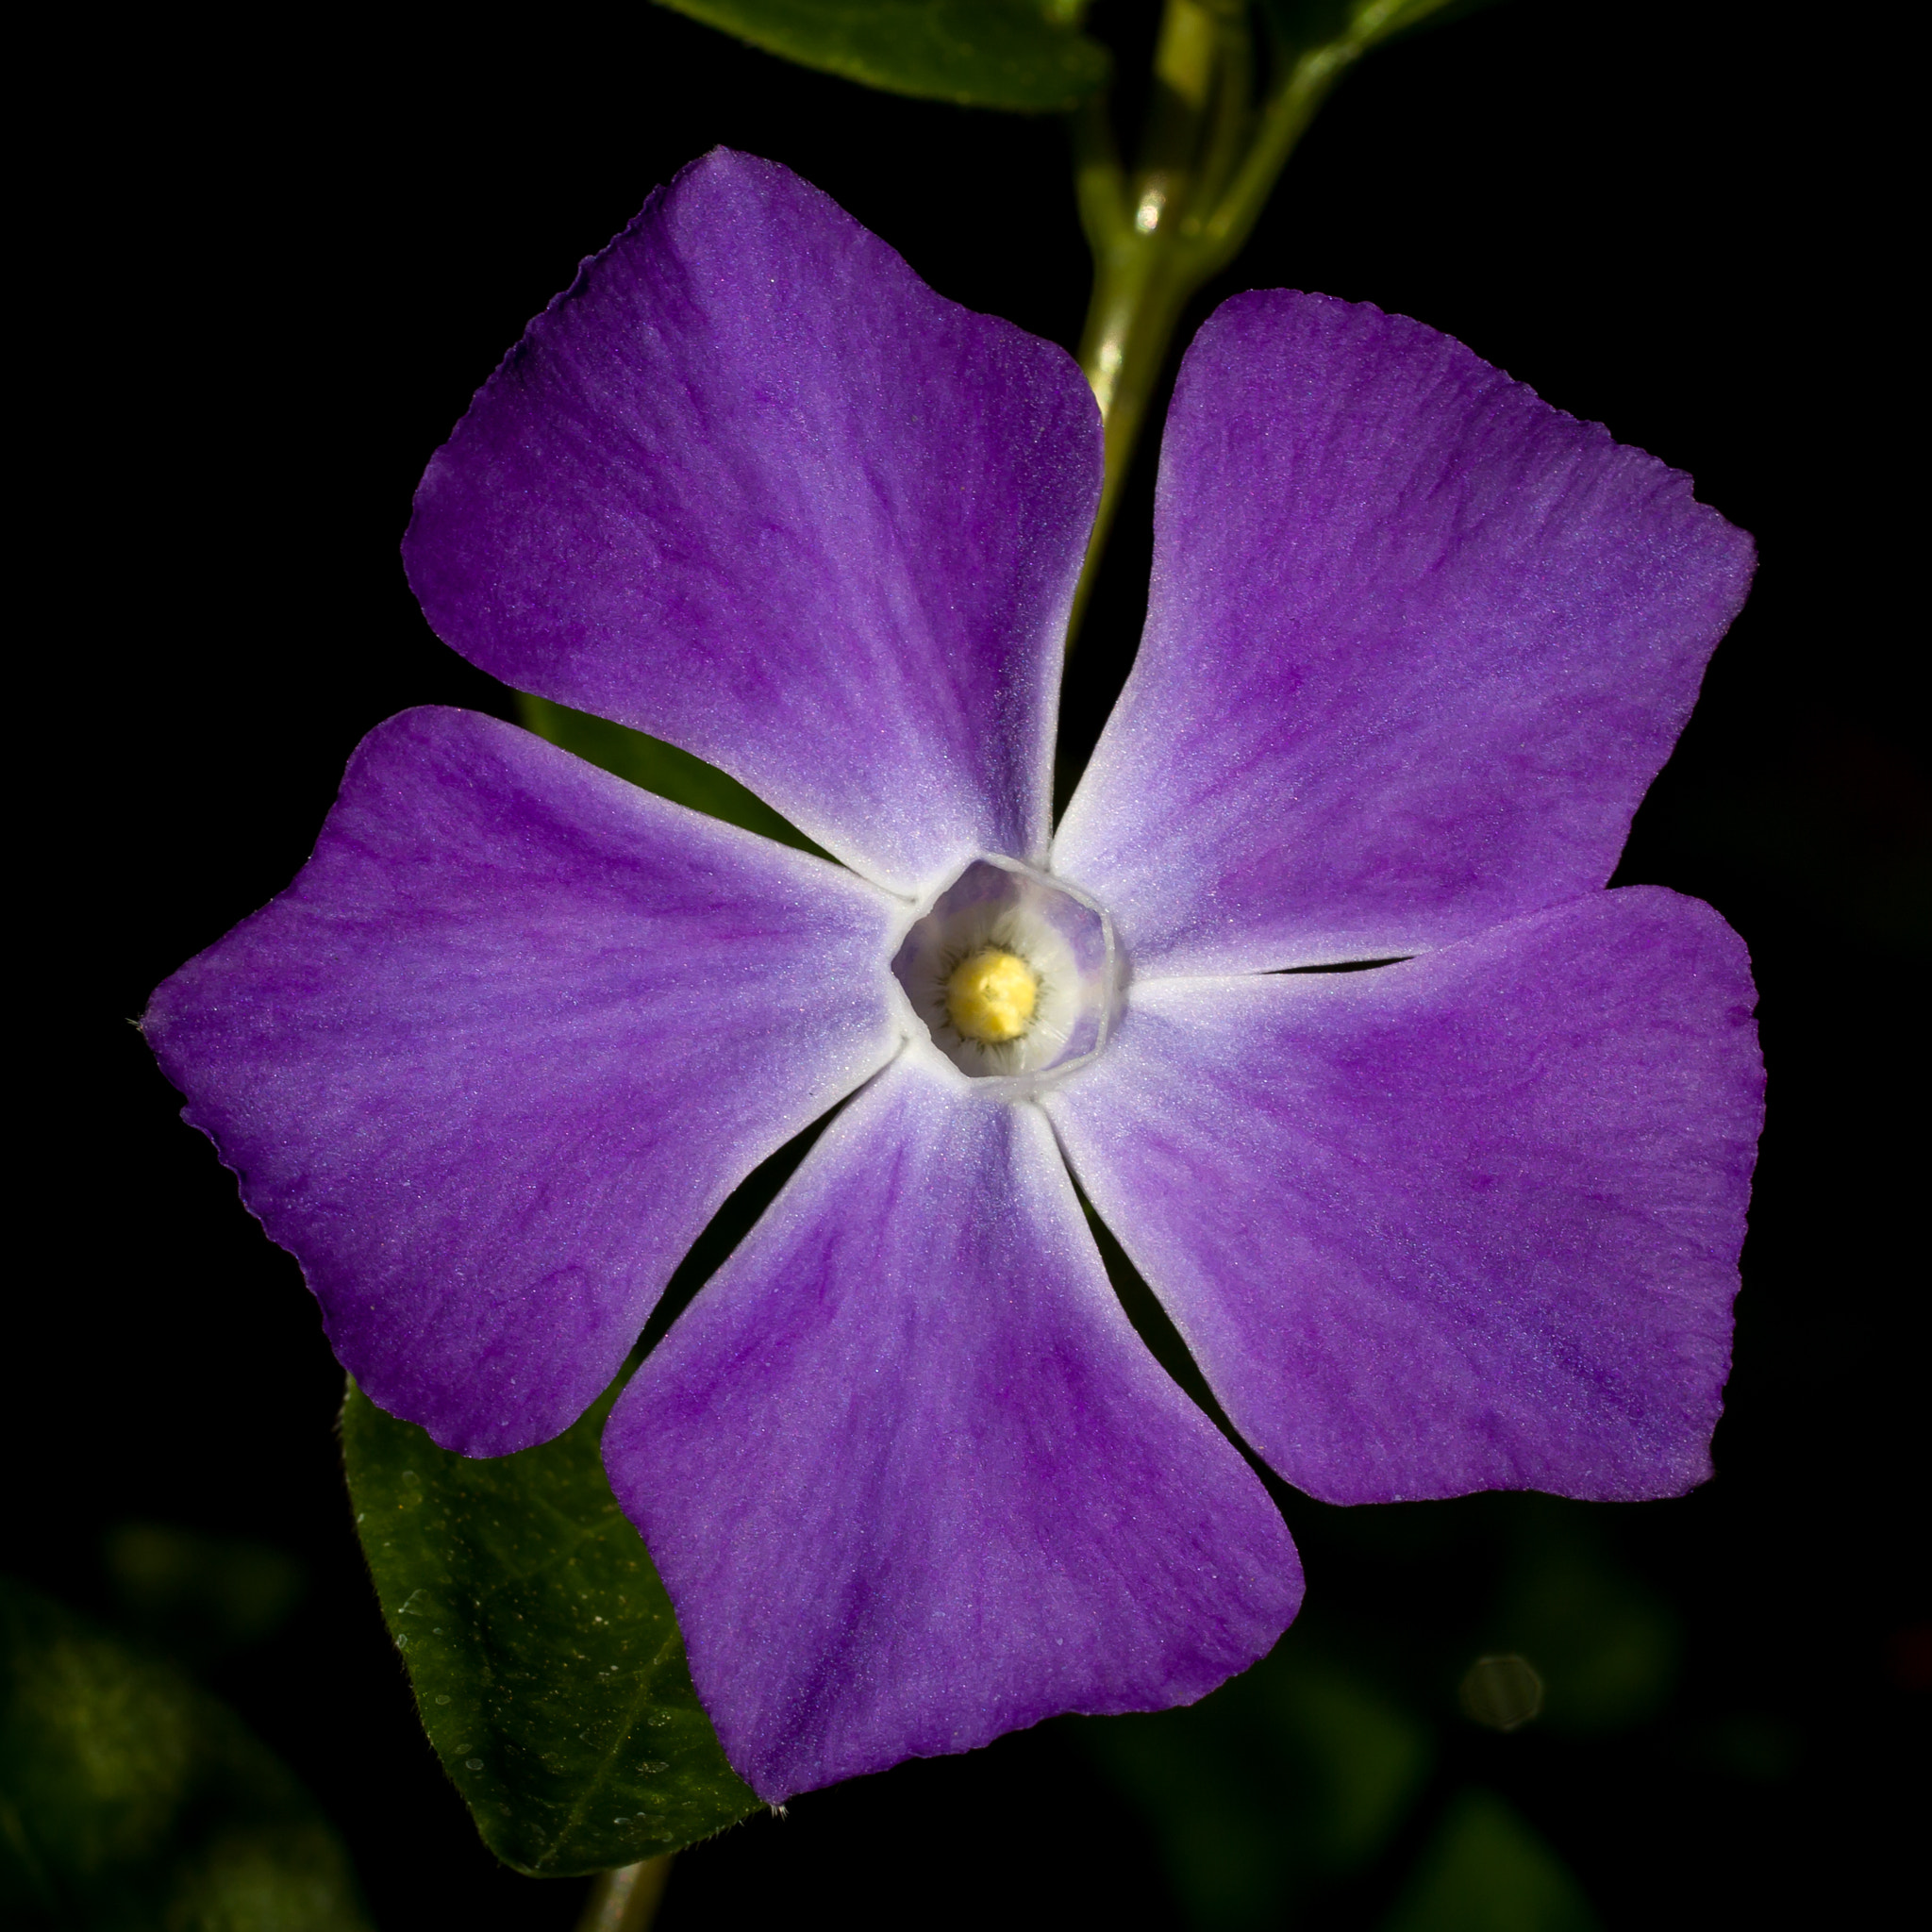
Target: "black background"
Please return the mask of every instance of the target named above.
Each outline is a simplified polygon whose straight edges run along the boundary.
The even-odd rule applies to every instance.
[[[346,1836],[380,1925],[565,1926],[582,1891],[495,1868],[424,1744],[354,1546],[331,1428],[342,1386],[292,1260],[267,1244],[127,1025],[157,981],[284,885],[304,858],[352,745],[383,716],[423,701],[507,712],[507,694],[436,642],[406,591],[396,551],[417,474],[525,322],[681,163],[721,141],[787,161],[899,249],[941,292],[1072,345],[1088,284],[1058,125],[897,101],[786,67],[654,8],[426,21],[295,14],[222,29],[177,21],[74,51],[43,80],[62,106],[33,180],[56,224],[16,366],[16,393],[52,406],[56,439],[24,521],[48,534],[15,564],[53,694],[15,724],[15,746],[48,762],[18,825],[30,1139],[45,1191],[15,1209],[24,1267],[11,1299],[8,1566],[73,1604],[104,1608],[103,1528],[143,1518],[276,1543],[306,1563],[309,1593],[277,1637],[220,1667],[215,1684],[310,1786]],[[1618,1745],[1554,1757],[1528,1733],[1465,1745],[1573,1863],[1611,1924],[1844,1915],[1898,1868],[1924,1732],[1924,1278],[1903,1233],[1922,1201],[1924,945],[1908,923],[1925,836],[1923,712],[1906,702],[1907,635],[1890,601],[1908,530],[1889,458],[1907,393],[1881,40],[1853,75],[1750,5],[1618,8],[1513,1],[1378,55],[1324,110],[1246,253],[1182,328],[1236,288],[1289,284],[1372,301],[1448,330],[1560,406],[1692,473],[1701,497],[1758,537],[1762,569],[1683,742],[1641,814],[1620,880],[1657,880],[1713,900],[1751,943],[1772,1094],[1717,1482],[1627,1529],[1629,1558],[1676,1607],[1689,1636],[1679,1708],[1768,1712],[1798,1743],[1788,1774],[1752,1784]],[[821,1911],[852,1924],[1176,1921],[1143,1824],[1052,1725],[964,1759],[921,1764],[801,1802],[681,1859],[661,1924],[733,1925]],[[1144,590],[1152,461],[1142,459],[1067,699],[1068,742],[1083,752],[1126,667]],[[1316,1600],[1373,1599],[1375,1573],[1313,1506],[1290,1504]],[[1143,67],[1152,8],[1104,0],[1096,25]],[[1453,1620],[1461,1570],[1424,1576]]]

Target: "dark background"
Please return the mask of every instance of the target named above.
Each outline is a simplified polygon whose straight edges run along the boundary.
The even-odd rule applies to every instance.
[[[272,1544],[300,1559],[307,1595],[276,1634],[211,1666],[211,1682],[311,1788],[346,1838],[380,1925],[565,1926],[582,1885],[528,1881],[493,1865],[424,1742],[354,1544],[332,1430],[342,1385],[292,1259],[267,1244],[127,1025],[157,981],[284,885],[304,859],[351,746],[383,716],[423,701],[507,711],[507,694],[436,642],[405,588],[396,551],[417,474],[525,323],[680,164],[720,141],[787,161],[894,245],[943,293],[1072,345],[1088,284],[1058,125],[891,99],[786,67],[656,9],[425,20],[297,13],[228,27],[141,25],[43,79],[65,105],[41,166],[56,225],[15,381],[56,411],[46,542],[14,570],[51,585],[27,644],[52,664],[57,696],[14,740],[55,756],[24,824],[22,880],[52,855],[26,924],[30,1135],[43,1177],[15,1224],[65,1216],[11,1296],[8,1568],[76,1607],[114,1612],[103,1535],[142,1520]],[[1456,1660],[1474,1657],[1515,1532],[1485,1504],[1350,1513],[1289,1499],[1317,1616],[1441,1659],[1436,1796],[1469,1776],[1501,1791],[1566,1858],[1611,1925],[1817,1919],[1857,1924],[1903,1857],[1930,1682],[1922,1522],[1925,1289],[1913,1234],[1923,1198],[1924,724],[1907,697],[1897,565],[1908,533],[1889,455],[1906,401],[1883,36],[1850,75],[1750,5],[1624,8],[1512,0],[1377,55],[1324,110],[1246,253],[1182,328],[1236,288],[1289,284],[1372,301],[1449,331],[1558,405],[1692,473],[1701,496],[1759,539],[1758,584],[1636,830],[1620,880],[1657,880],[1712,900],[1748,939],[1757,969],[1772,1093],[1716,1482],[1684,1501],[1591,1516],[1604,1561],[1668,1620],[1675,1661],[1639,1716],[1589,1736],[1483,1733],[1454,1714]],[[1056,1726],[803,1800],[682,1858],[661,1921],[670,1929],[824,1912],[847,1924],[1177,1924],[1182,1907],[1148,1823],[1073,1729]],[[1069,742],[1083,753],[1126,668],[1144,592],[1152,444],[1129,497],[1066,702]],[[1394,1883],[1388,1860],[1311,1905],[1320,1924],[1371,1924]],[[1103,0],[1095,25],[1143,68],[1152,7]]]

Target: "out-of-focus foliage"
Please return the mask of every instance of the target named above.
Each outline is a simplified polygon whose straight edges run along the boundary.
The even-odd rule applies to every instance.
[[[1284,1924],[1376,1926],[1380,1932],[1583,1932],[1595,1924],[1580,1885],[1545,1837],[1490,1787],[1505,1768],[1492,1754],[1577,1746],[1656,1724],[1668,1713],[1677,1680],[1682,1637],[1675,1614],[1617,1557],[1612,1523],[1599,1507],[1525,1492],[1369,1509],[1324,1509],[1281,1491],[1314,1574],[1355,1574],[1369,1587],[1365,1603],[1330,1606],[1319,1592],[1268,1658],[1189,1709],[1071,1724],[1091,1757],[1144,1816],[1185,1920],[1202,1932],[1262,1932]],[[1095,1228],[1111,1278],[1150,1348],[1226,1426],[1151,1294],[1106,1230]],[[1790,1749],[1742,1720],[1673,1741],[1741,1778],[1788,1772]],[[1472,1585],[1462,1615],[1446,1617],[1440,1596],[1416,1597],[1414,1579],[1457,1564]]]
[[[1614,1562],[1587,1515],[1552,1499],[1527,1495],[1512,1500],[1517,1542],[1507,1566],[1499,1600],[1487,1626],[1502,1649],[1529,1659],[1546,1689],[1541,1722],[1552,1730],[1586,1737],[1628,1729],[1658,1716],[1675,1685],[1681,1646],[1677,1621],[1667,1605]]]
[[[1574,1875],[1557,1855],[1510,1806],[1491,1791],[1476,1789],[1464,1791],[1452,1803],[1424,1852],[1409,1883],[1381,1932],[1595,1932],[1597,1920]]]
[[[970,106],[1034,112],[1069,109],[1107,82],[1110,62],[1105,48],[1077,30],[1084,0],[658,0],[676,10],[793,62],[888,92]]]
[[[1428,1728],[1386,1692],[1292,1636],[1259,1665],[1193,1707],[1143,1716],[1081,1722],[1080,1730],[1098,1761],[1146,1811],[1174,1890],[1196,1924],[1211,1928],[1274,1925],[1309,1892],[1361,1867],[1382,1850],[1424,1787],[1436,1748]]]
[[[1495,0],[1260,0],[1260,5],[1283,38],[1296,50],[1337,43],[1350,44],[1361,50],[1424,26],[1442,25],[1495,4]]]
[[[389,1629],[405,1660],[427,1735],[493,1853],[517,1869],[541,1876],[598,1872],[674,1850],[723,1828],[758,1807],[755,1796],[731,1771],[691,1686],[674,1612],[642,1541],[611,1495],[598,1446],[621,1377],[562,1438],[508,1457],[474,1460],[438,1448],[421,1428],[388,1416],[352,1386],[341,1415],[344,1458],[358,1530]]]
[[[301,1564],[284,1551],[249,1540],[210,1537],[158,1523],[125,1523],[108,1531],[102,1555],[124,1624],[179,1658],[201,1666],[266,1637],[294,1609],[308,1585]]]
[[[349,1862],[336,1836],[293,1776],[225,1706],[169,1661],[145,1654],[19,1585],[0,1578],[0,1640],[8,1672],[0,1721],[0,1919],[9,1925],[86,1926],[90,1932],[369,1932]]]

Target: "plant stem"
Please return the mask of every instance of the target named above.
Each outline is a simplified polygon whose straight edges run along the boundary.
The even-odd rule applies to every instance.
[[[1102,494],[1070,622],[1069,649],[1076,637],[1129,469],[1181,315],[1193,293],[1233,259],[1249,237],[1292,149],[1341,75],[1400,19],[1417,14],[1416,0],[1375,0],[1357,11],[1350,28],[1335,40],[1298,51],[1272,31],[1271,83],[1258,109],[1253,96],[1253,44],[1246,0],[1166,0],[1155,53],[1153,100],[1136,170],[1128,176],[1117,150],[1105,99],[1095,96],[1074,114],[1072,125],[1076,197],[1095,275],[1078,358],[1101,409],[1106,439]]]
[[[648,1932],[663,1895],[673,1862],[672,1855],[665,1855],[596,1874],[577,1932]]]

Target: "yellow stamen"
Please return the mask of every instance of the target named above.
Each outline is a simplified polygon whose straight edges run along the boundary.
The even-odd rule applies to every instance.
[[[955,969],[947,982],[947,1013],[953,1024],[963,1037],[989,1044],[1011,1041],[1024,1032],[1036,1008],[1039,977],[1024,959],[1003,949],[988,947],[969,957]]]

